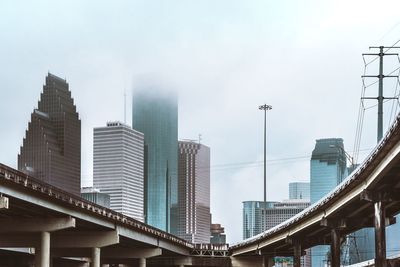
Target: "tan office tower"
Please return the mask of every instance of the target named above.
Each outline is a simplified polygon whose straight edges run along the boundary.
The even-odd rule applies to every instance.
[[[33,111],[18,157],[18,169],[52,185],[76,195],[80,195],[81,179],[80,175],[81,169],[81,122],[72,98],[68,83],[63,79],[49,73],[46,79],[46,83],[43,87],[43,91],[38,104],[38,108]]]
[[[210,150],[207,146],[193,142],[179,141],[178,180],[178,213],[179,217],[178,226],[178,236],[192,243],[210,243],[210,159]]]

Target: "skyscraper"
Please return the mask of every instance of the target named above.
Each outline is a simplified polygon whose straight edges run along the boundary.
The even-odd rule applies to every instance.
[[[18,157],[18,169],[46,182],[76,195],[80,195],[80,191],[81,179],[80,175],[81,169],[81,122],[72,98],[68,83],[63,79],[49,73],[38,103],[38,108],[33,111]]]
[[[281,202],[266,202],[266,206],[263,201],[247,201],[243,202],[243,238],[246,239],[256,235],[262,232],[263,216],[265,210],[265,229],[267,230],[285,221],[294,216],[309,206],[310,206],[309,200],[295,199],[290,200],[285,200]]]
[[[322,139],[316,140],[316,144],[312,154],[310,166],[310,181],[311,205],[322,198],[338,185],[347,175],[346,158],[344,151],[343,139],[339,138],[331,138],[327,139]],[[318,246],[311,249],[312,262],[312,266],[315,267],[325,266],[328,261],[327,255],[329,251],[329,246]]]
[[[210,243],[213,244],[219,245],[220,244],[226,244],[226,237],[224,227],[221,226],[221,224],[215,224],[213,223],[212,222],[210,231],[211,233]]]
[[[303,199],[310,200],[310,183],[308,182],[291,182],[293,183],[289,183],[289,199]]]
[[[178,236],[192,243],[210,243],[210,225],[211,221],[210,210],[210,150],[207,146],[197,143],[189,141],[179,141],[178,184]]]
[[[134,129],[144,133],[145,159],[145,222],[160,229],[176,234],[177,232],[177,213],[178,191],[177,180],[178,158],[178,113],[177,98],[176,94],[160,89],[160,85],[155,84],[150,82],[142,85],[139,89],[135,90],[133,97],[133,103],[132,124]]]
[[[110,208],[143,222],[144,220],[144,138],[143,134],[120,122],[109,122],[106,127],[102,127],[94,128],[93,163],[93,183],[95,188],[100,189],[101,192],[110,195]]]
[[[309,200],[297,199],[292,199],[290,200],[285,200],[281,202],[277,202],[272,205],[265,210],[266,214],[266,230],[267,230],[289,219],[299,213],[305,209],[310,206]]]
[[[275,202],[251,201],[244,201],[243,204],[243,239],[246,239],[256,235],[263,231],[263,218],[264,210],[268,208],[272,207]]]
[[[92,187],[83,187],[81,190],[81,197],[87,200],[97,204],[104,207],[109,208],[110,208],[110,196],[107,194],[100,192],[100,190]]]

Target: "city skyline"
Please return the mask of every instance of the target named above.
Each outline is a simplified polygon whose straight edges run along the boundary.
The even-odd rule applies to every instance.
[[[241,201],[250,198],[262,200],[262,129],[262,117],[257,108],[266,101],[275,107],[268,116],[267,171],[267,200],[286,199],[287,190],[276,190],[301,177],[308,179],[308,162],[315,139],[341,135],[346,142],[346,151],[352,152],[364,63],[360,54],[367,52],[370,45],[391,45],[396,42],[399,31],[397,11],[400,5],[395,1],[385,1],[381,4],[392,7],[383,14],[376,14],[374,1],[354,2],[340,1],[321,3],[316,1],[281,3],[243,3],[230,1],[195,3],[180,3],[172,1],[169,6],[138,2],[117,4],[110,9],[100,3],[63,3],[57,8],[45,3],[28,3],[21,5],[4,2],[0,4],[0,26],[4,35],[0,54],[7,66],[0,75],[0,97],[4,101],[0,109],[0,122],[7,127],[7,131],[2,131],[0,147],[9,153],[1,155],[0,162],[16,167],[16,157],[26,128],[26,124],[40,94],[38,89],[43,83],[43,74],[49,70],[69,81],[82,119],[82,165],[83,185],[91,185],[92,173],[92,128],[108,121],[124,120],[124,91],[128,93],[127,110],[130,110],[130,95],[137,76],[143,73],[162,73],[180,90],[179,138],[196,138],[201,133],[203,141],[213,149],[211,164],[211,207],[214,219],[224,226],[230,243],[241,240],[241,222],[236,222],[241,216]],[[376,143],[376,111],[373,107],[367,114],[362,146],[364,157]],[[385,70],[392,71],[389,60],[385,60]],[[220,191],[230,191],[228,195],[220,196]],[[223,199],[232,203],[227,209]],[[384,94],[391,95],[391,86]],[[372,96],[377,89],[370,87]],[[390,107],[384,114],[390,116]],[[126,120],[131,121],[129,111]]]

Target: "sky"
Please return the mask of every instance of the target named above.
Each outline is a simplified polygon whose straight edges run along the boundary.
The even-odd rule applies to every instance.
[[[242,240],[242,200],[263,200],[263,114],[257,107],[265,103],[273,106],[267,117],[267,199],[278,201],[288,198],[288,182],[309,181],[309,160],[317,138],[342,137],[348,152],[353,152],[364,69],[362,53],[375,52],[369,46],[391,46],[400,39],[400,2],[387,0],[379,1],[350,1],[346,0],[324,1],[311,0],[297,1],[173,0],[165,1],[35,1],[5,0],[0,2],[0,162],[13,167],[17,166],[17,157],[32,111],[36,107],[48,71],[67,80],[82,122],[82,184],[89,187],[92,183],[92,157],[93,127],[103,126],[109,121],[124,120],[124,91],[127,95],[126,123],[131,124],[131,105],[132,89],[141,75],[161,76],[179,92],[179,139],[197,139],[201,133],[201,142],[211,148],[211,207],[213,222],[221,223],[225,228],[229,244]],[[365,101],[366,108],[359,161],[376,145],[376,101]],[[395,70],[399,64],[397,56],[385,59],[384,71]],[[392,102],[386,102],[384,128],[388,127],[393,109]],[[393,96],[396,89],[395,82],[385,81],[385,95]],[[365,73],[377,74],[376,61],[368,65]],[[366,96],[377,96],[376,85],[366,88]]]

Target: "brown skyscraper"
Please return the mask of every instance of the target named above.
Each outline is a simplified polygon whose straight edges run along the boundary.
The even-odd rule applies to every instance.
[[[20,152],[18,156],[18,169],[50,184],[77,195],[80,195],[81,147],[81,122],[69,90],[68,83],[63,79],[49,73],[46,79],[46,83],[43,87],[43,91],[38,104],[38,108],[33,111]]]
[[[178,211],[179,215],[178,230],[178,236],[192,243],[210,243],[210,225],[211,221],[210,208],[210,148],[204,145],[193,142],[179,141],[178,183]]]

